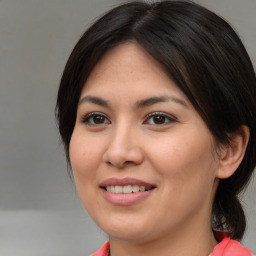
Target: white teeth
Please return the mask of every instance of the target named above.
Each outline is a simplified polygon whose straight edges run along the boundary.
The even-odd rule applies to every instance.
[[[140,186],[139,189],[141,191],[145,191],[146,187],[144,186]]]
[[[117,194],[128,194],[133,193],[142,192],[146,190],[148,190],[151,188],[146,188],[145,186],[131,185],[127,185],[125,186],[108,186],[107,185],[106,190],[109,192]]]
[[[127,193],[128,195],[128,193],[132,193],[133,190],[131,185],[126,185],[128,186],[123,186],[123,193]]]
[[[114,187],[115,189],[115,193],[122,193],[123,191],[123,190],[122,186],[116,186]]]
[[[134,185],[133,187],[132,185],[132,191],[135,193],[140,191],[138,190],[140,190],[138,185]]]

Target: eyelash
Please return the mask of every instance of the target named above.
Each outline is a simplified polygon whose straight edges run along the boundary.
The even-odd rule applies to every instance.
[[[162,126],[167,125],[176,121],[176,118],[165,113],[161,112],[155,112],[148,114],[145,118],[145,122],[144,120],[143,124],[150,125]],[[82,118],[82,122],[90,126],[98,126],[102,125],[111,124],[111,121],[103,114],[99,112],[93,112],[86,115]],[[156,118],[154,117],[159,117],[164,118],[164,123],[146,123],[152,118]],[[95,123],[95,120],[92,119],[96,117],[104,118],[104,122],[102,123]],[[106,121],[107,119],[107,123]]]
[[[165,119],[165,122],[160,124],[150,124],[148,125],[153,125],[162,126],[167,125],[176,121],[176,120],[177,119],[172,116],[162,112],[155,112],[148,114],[146,117],[144,122],[142,123],[145,124],[145,121],[149,120],[151,118],[157,117],[161,117]]]
[[[91,113],[90,113],[86,115],[82,118],[82,122],[88,125],[92,126],[96,126],[108,124],[112,123],[110,121],[107,123],[97,124],[96,125],[95,121],[94,119],[94,124],[91,123],[90,120],[93,121],[90,119],[93,119],[95,117],[102,117],[106,120],[105,121],[109,119],[103,114],[99,112],[93,112]]]

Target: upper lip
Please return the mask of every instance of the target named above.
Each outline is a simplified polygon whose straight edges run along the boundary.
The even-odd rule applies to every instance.
[[[100,183],[100,187],[115,186],[119,186],[134,185],[143,186],[153,188],[151,187],[156,187],[155,185],[141,180],[127,177],[125,178],[121,178],[123,179],[117,178],[110,178]]]

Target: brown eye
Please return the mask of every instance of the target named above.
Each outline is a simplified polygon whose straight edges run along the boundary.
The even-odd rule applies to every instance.
[[[166,122],[166,117],[159,115],[157,115],[153,117],[153,122],[156,124],[162,124]]]
[[[91,113],[87,115],[82,119],[82,121],[83,123],[93,126],[99,125],[110,124],[110,122],[108,118],[104,115],[99,113]]]
[[[105,121],[105,117],[98,115],[94,116],[92,118],[93,123],[96,124],[103,124]]]
[[[175,118],[167,114],[159,112],[155,113],[152,113],[147,116],[145,122],[144,120],[144,124],[155,125],[165,125],[169,124],[173,122],[175,122]]]

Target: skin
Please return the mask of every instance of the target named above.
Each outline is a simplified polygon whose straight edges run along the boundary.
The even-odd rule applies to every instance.
[[[112,256],[123,255],[209,255],[217,243],[212,233],[211,226],[211,210],[214,196],[218,183],[219,177],[225,178],[231,175],[230,164],[235,166],[231,169],[235,172],[236,164],[243,155],[236,161],[229,158],[236,155],[232,150],[226,149],[217,155],[213,136],[202,119],[182,92],[164,71],[162,66],[155,60],[140,46],[133,42],[127,42],[119,45],[105,54],[92,71],[82,90],[77,112],[77,118],[70,144],[70,158],[76,186],[82,202],[90,215],[97,225],[109,235]],[[131,205],[114,205],[105,199],[99,185],[108,178],[125,178],[127,177],[139,179],[157,186],[148,197]],[[137,102],[145,99],[162,96],[169,97],[165,102],[151,103],[139,107]],[[98,102],[90,100],[88,96],[96,97],[107,102],[109,106],[104,106]],[[246,144],[246,138],[240,136],[237,140]],[[154,112],[158,117],[147,116]],[[88,118],[89,113],[97,113]],[[244,147],[233,146],[237,150]]]

